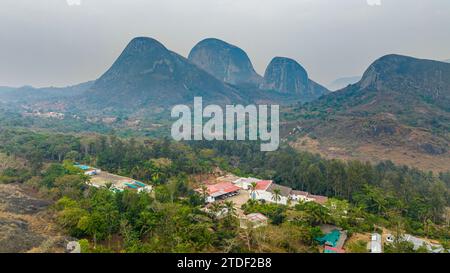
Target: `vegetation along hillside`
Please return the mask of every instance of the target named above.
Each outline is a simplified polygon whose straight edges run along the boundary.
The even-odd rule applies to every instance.
[[[296,148],[318,152],[329,157],[352,158],[377,161],[389,159],[399,164],[406,164],[428,170],[443,171],[450,169],[450,71],[450,64],[396,55],[388,55],[377,60],[369,67],[360,81],[341,90],[322,97],[316,101],[288,109],[284,118],[287,122],[285,131]]]
[[[52,204],[47,210],[59,228],[49,232],[62,233],[80,240],[83,252],[110,252],[114,251],[143,252],[319,252],[320,248],[316,238],[323,235],[320,227],[325,224],[338,226],[346,230],[350,239],[382,228],[396,231],[396,235],[407,233],[428,238],[448,247],[448,216],[450,173],[433,174],[384,162],[374,165],[357,161],[326,160],[319,156],[297,151],[287,146],[276,152],[260,153],[258,144],[242,142],[212,142],[175,143],[168,140],[123,139],[110,135],[73,136],[60,134],[7,129],[0,131],[0,151],[10,157],[16,158],[23,163],[6,166],[0,177],[0,182],[19,186],[23,189],[37,191],[40,196]],[[274,203],[258,202],[251,200],[237,208],[233,202],[217,203],[210,209],[220,211],[224,205],[229,210],[224,218],[204,211],[204,200],[201,194],[195,191],[199,175],[211,175],[218,168],[237,175],[272,179],[278,184],[329,197],[328,203],[321,205],[312,202],[299,204],[293,207]],[[82,162],[113,173],[134,178],[154,187],[151,194],[129,190],[114,192],[105,187],[101,188],[89,187],[86,183],[90,178],[73,166],[74,162]],[[246,213],[261,212],[269,217],[269,225],[254,230],[240,229],[237,214],[238,208]],[[400,243],[386,246],[386,251],[401,252],[415,252],[410,244]],[[347,251],[367,251],[358,247],[358,242],[346,246]],[[41,239],[35,239],[38,247]]]

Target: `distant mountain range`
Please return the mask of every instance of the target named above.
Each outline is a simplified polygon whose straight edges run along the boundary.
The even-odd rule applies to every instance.
[[[134,120],[138,123],[145,117],[156,117],[156,121],[147,119],[146,128],[160,128],[160,123],[168,125],[168,117],[164,112],[172,105],[182,103],[191,104],[194,96],[202,96],[206,103],[228,104],[271,103],[282,104],[282,134],[294,147],[320,153],[326,156],[333,157],[376,161],[390,159],[398,163],[439,171],[450,169],[450,63],[419,59],[398,55],[387,55],[375,61],[365,72],[361,79],[354,77],[340,79],[334,82],[338,91],[332,92],[310,79],[306,69],[293,59],[277,56],[269,63],[263,77],[257,74],[248,55],[238,47],[217,39],[206,39],[195,45],[187,58],[171,51],[154,39],[139,36],[131,41],[110,68],[97,80],[65,88],[0,87],[0,103],[10,106],[15,104],[29,113],[36,111],[46,113],[55,109],[59,112],[69,111],[70,116],[82,116],[87,120],[118,120],[114,125],[125,127]],[[120,120],[111,117],[122,117],[126,122],[120,125]],[[132,120],[126,119],[132,114]]]
[[[436,61],[418,59],[397,55],[388,55],[377,60],[368,68],[359,82],[303,106],[292,108],[291,112],[296,116],[291,118],[290,132],[297,136],[295,146],[302,148],[300,143],[313,145],[317,151],[329,156],[333,156],[366,159],[392,159],[411,165],[422,164],[424,168],[439,170],[450,169],[450,68],[450,64]],[[433,157],[433,160],[420,160]]]
[[[205,102],[225,104],[242,103],[273,103],[290,104],[294,102],[304,102],[314,100],[330,91],[309,79],[305,70],[294,60],[283,58],[284,62],[279,62],[280,58],[275,58],[268,67],[264,78],[256,73],[248,56],[242,49],[218,39],[206,39],[198,43],[191,51],[188,59],[168,49],[155,39],[144,37],[137,37],[132,40],[113,64],[100,78],[95,81],[68,88],[43,88],[37,89],[30,87],[0,90],[0,100],[15,101],[55,100],[60,99],[64,103],[84,111],[92,109],[116,109],[131,111],[137,111],[148,106],[164,107],[181,103],[189,103],[193,101],[194,96],[202,96]]]
[[[328,88],[333,91],[336,91],[344,88],[352,84],[354,84],[360,81],[361,80],[361,76],[353,76],[351,77],[345,77],[337,79],[328,85]]]
[[[278,93],[294,96],[303,101],[308,101],[313,100],[329,92],[329,90],[309,79],[307,71],[297,62],[291,58],[277,57],[273,58],[266,69],[264,78],[256,73],[248,56],[243,50],[238,47],[217,39],[205,39],[197,44],[191,51],[188,59],[218,79],[229,84],[240,87],[253,87],[253,89],[267,90],[271,90]]]
[[[192,49],[187,59],[176,53],[169,50],[156,40],[144,37],[140,37],[132,40],[109,70],[98,79],[83,95],[78,107],[83,109],[90,108],[116,108],[139,109],[149,106],[160,106],[164,107],[181,103],[192,103],[194,96],[202,96],[204,101],[221,104],[254,103],[259,102],[288,104],[297,101],[311,101],[330,91],[313,82],[308,80],[307,90],[297,90],[295,86],[288,90],[277,88],[267,88],[262,84],[266,79],[256,73],[248,56],[242,49],[217,39],[207,39],[200,42]],[[275,79],[281,82],[286,82],[292,79],[279,76]],[[282,66],[277,73],[292,73]]]
[[[245,101],[242,97],[234,88],[219,80],[187,59],[169,50],[156,40],[144,37],[140,37],[132,40],[107,72],[103,74],[83,96],[82,102],[84,106],[127,108],[139,109],[146,106],[165,106],[193,101],[194,96],[202,96],[205,101],[229,103]]]
[[[83,83],[66,87],[51,87],[37,88],[30,86],[25,86],[17,88],[9,87],[0,87],[0,102],[30,103],[38,101],[53,99],[57,99],[76,96],[80,95],[89,89],[94,83],[94,81],[90,81]]]

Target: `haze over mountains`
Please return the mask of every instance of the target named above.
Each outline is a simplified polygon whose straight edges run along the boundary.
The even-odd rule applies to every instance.
[[[330,94],[304,106],[291,110],[300,115],[292,119],[299,132],[300,139],[304,141],[313,136],[319,143],[314,144],[318,151],[330,156],[355,157],[362,159],[391,159],[412,165],[420,164],[429,169],[442,170],[450,167],[448,161],[449,157],[450,129],[450,64],[436,61],[424,60],[398,55],[388,55],[377,60],[368,68],[359,82],[341,90]],[[431,156],[435,157],[436,161],[423,159]]]
[[[45,88],[37,89],[30,87],[14,88],[0,87],[0,101],[9,106],[16,104],[19,111],[50,111],[63,112],[70,108],[70,115],[83,114],[87,117],[98,116],[100,121],[106,117],[109,121],[113,117],[132,114],[135,120],[140,120],[144,117],[153,117],[154,112],[139,113],[146,110],[166,109],[175,104],[192,104],[194,96],[202,96],[206,103],[226,104],[275,103],[287,106],[297,104],[301,106],[288,107],[281,118],[284,134],[295,147],[321,153],[332,157],[377,160],[390,159],[400,163],[436,170],[450,168],[450,64],[443,62],[424,60],[398,55],[387,55],[375,61],[366,71],[360,81],[332,93],[309,78],[308,72],[295,60],[284,57],[274,57],[267,67],[264,76],[257,75],[246,52],[236,46],[217,39],[207,39],[196,44],[187,58],[170,50],[154,39],[142,37],[131,40],[122,53],[107,71],[98,80],[66,88]],[[170,117],[158,116],[159,121],[167,123]],[[106,126],[129,126],[118,122]],[[148,121],[147,126],[151,127],[154,121]]]
[[[154,39],[145,37],[139,37],[132,40],[113,64],[101,77],[92,83],[79,85],[84,88],[75,89],[78,92],[66,92],[58,89],[62,100],[68,94],[75,95],[74,99],[66,103],[75,104],[77,108],[83,109],[96,108],[118,108],[137,109],[151,105],[164,107],[180,103],[192,102],[194,96],[202,96],[205,101],[224,104],[237,103],[251,103],[262,102],[288,104],[298,101],[306,102],[317,98],[330,91],[308,79],[306,71],[293,60],[288,61],[296,65],[291,67],[270,63],[265,79],[256,73],[248,56],[242,49],[220,40],[211,38],[201,41],[194,47],[189,55],[189,59],[169,50],[163,45]],[[14,93],[21,99],[27,98],[31,100],[39,99],[33,94],[48,93],[46,89],[35,89],[32,96],[17,88],[14,92],[0,92],[0,99],[7,100],[15,100]],[[51,94],[55,99],[59,97],[56,89]],[[304,74],[300,75],[296,72],[301,70]],[[290,82],[303,83],[295,85]],[[50,97],[42,95],[46,100]]]
[[[23,103],[27,103],[35,101],[60,98],[71,97],[81,94],[87,90],[93,85],[94,81],[88,81],[88,82],[66,87],[55,87],[35,88],[31,86],[25,86],[17,88],[7,87],[0,87],[0,101],[8,102]]]
[[[335,91],[342,89],[348,86],[349,85],[354,84],[361,80],[361,77],[363,76],[351,76],[353,77],[348,77],[338,78],[328,85],[327,85],[330,90]]]

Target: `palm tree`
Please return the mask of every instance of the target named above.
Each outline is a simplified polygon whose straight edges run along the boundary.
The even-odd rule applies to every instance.
[[[230,201],[226,201],[225,203],[225,207],[227,210],[228,215],[231,216],[235,216],[236,214],[236,210],[234,202]]]
[[[211,205],[211,209],[210,210],[214,217],[215,218],[216,218],[220,215],[222,210],[223,210],[224,206],[220,203],[218,202],[216,202]]]
[[[160,179],[162,173],[160,169],[156,167],[153,167],[151,170],[151,179],[154,183],[158,183]]]
[[[206,200],[208,196],[209,192],[208,194],[208,187],[206,185],[202,185],[201,188],[201,190],[204,202],[206,202]]]
[[[144,169],[139,166],[136,166],[132,168],[131,173],[132,178],[136,179],[140,179],[145,178],[145,169]]]
[[[277,203],[281,200],[281,190],[279,189],[274,189],[273,192],[272,200],[276,201],[274,202]]]
[[[307,211],[310,216],[310,220],[312,224],[325,224],[330,222],[330,215],[325,207],[322,206],[314,203],[307,203],[306,207]]]
[[[257,192],[256,191],[257,187],[257,183],[256,182],[252,182],[250,185],[250,193],[251,199],[255,199],[256,197]]]

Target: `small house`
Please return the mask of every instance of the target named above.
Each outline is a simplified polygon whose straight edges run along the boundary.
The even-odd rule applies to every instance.
[[[240,188],[230,182],[224,182],[220,183],[211,185],[206,185],[207,189],[207,193],[206,202],[209,203],[215,202],[217,200],[225,199],[234,196],[238,194],[240,190]],[[202,189],[197,189],[196,191],[202,194],[203,194]]]
[[[429,253],[440,253],[444,252],[444,248],[440,245],[436,244],[433,244],[427,241],[413,236],[408,234],[406,234],[401,238],[405,241],[412,243],[414,246],[414,248],[413,248],[415,251],[419,249],[421,247],[425,247]]]
[[[233,180],[233,185],[234,184],[239,187],[245,190],[248,190],[251,186],[252,183],[256,183],[262,180],[260,179],[250,177],[248,178],[240,178],[234,181]]]
[[[328,246],[325,246],[324,253],[331,253],[338,254],[345,253],[345,250],[341,248],[332,247]]]
[[[265,226],[268,224],[268,217],[260,213],[252,213],[247,215],[242,219],[241,220],[241,228],[247,228],[250,226],[254,228],[257,228]]]
[[[382,237],[381,235],[377,233],[373,233],[372,235],[371,233],[371,240],[369,244],[370,246],[370,252],[373,253],[382,253]]]
[[[315,200],[309,197],[311,195],[308,192],[302,191],[293,190],[291,193],[291,197],[293,201],[300,202],[310,202]]]

